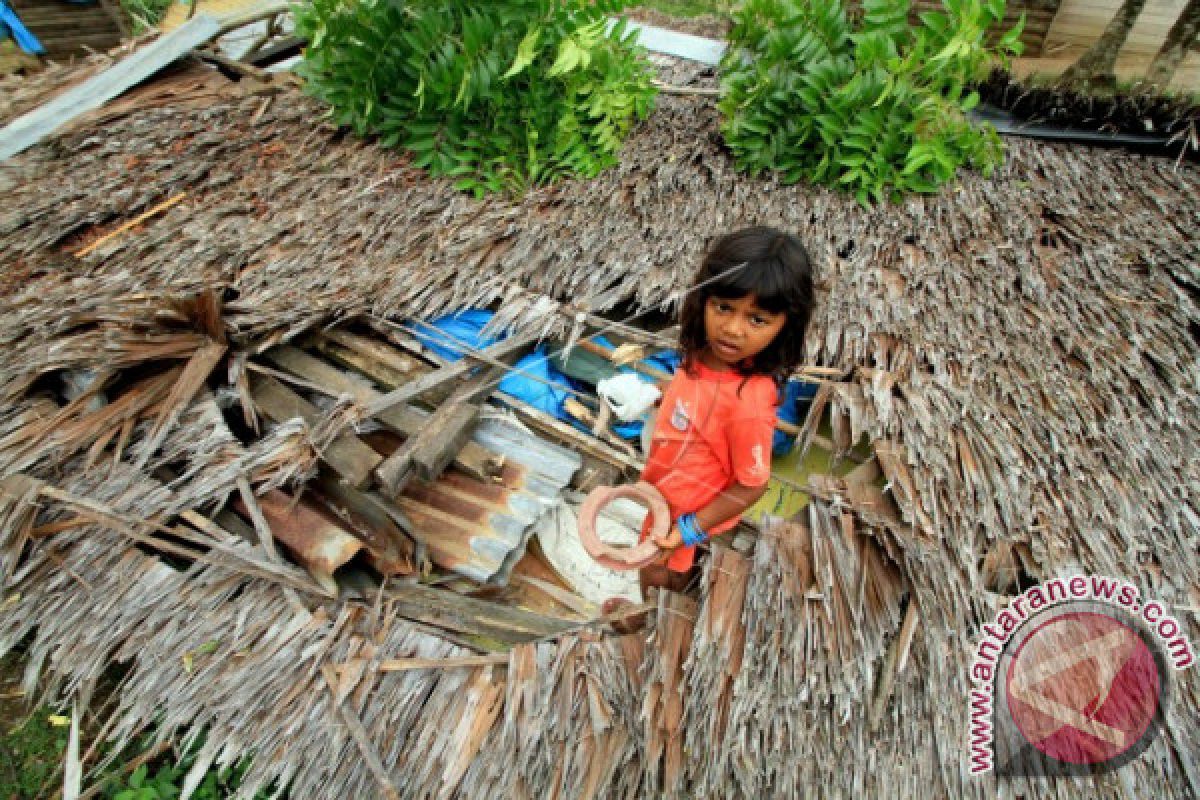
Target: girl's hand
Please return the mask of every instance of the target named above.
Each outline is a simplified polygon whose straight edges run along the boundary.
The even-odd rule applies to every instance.
[[[665,534],[661,536],[653,537],[653,541],[663,550],[667,552],[672,552],[683,544],[682,534],[676,525],[672,525],[671,529]]]

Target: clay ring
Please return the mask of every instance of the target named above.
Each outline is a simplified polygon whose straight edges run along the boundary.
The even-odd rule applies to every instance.
[[[603,566],[616,570],[627,570],[638,569],[654,562],[661,556],[661,550],[653,540],[654,536],[661,536],[670,530],[671,520],[669,508],[661,493],[651,484],[641,481],[634,484],[611,487],[598,487],[589,493],[580,507],[578,514],[578,531],[581,544],[592,559]],[[599,511],[619,497],[633,500],[649,509],[652,526],[650,535],[634,547],[614,547],[603,542],[596,533],[596,522]]]

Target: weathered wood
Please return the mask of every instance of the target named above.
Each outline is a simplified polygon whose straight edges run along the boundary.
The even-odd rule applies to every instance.
[[[414,473],[426,482],[435,480],[467,442],[480,408],[474,402],[490,393],[503,377],[504,368],[492,367],[458,387],[448,399],[425,420],[420,430],[406,441],[402,447],[384,461],[376,471],[376,477],[393,496],[401,491],[409,476]]]
[[[415,570],[417,545],[396,522],[392,513],[372,496],[361,492],[327,471],[321,470],[312,487],[325,505],[365,543],[375,559],[377,568],[384,574],[409,574]],[[398,508],[394,514],[402,514]]]
[[[255,375],[251,380],[251,395],[256,408],[277,424],[299,416],[311,425],[319,419],[319,411],[312,404],[272,377]],[[319,456],[352,486],[362,488],[369,484],[372,471],[384,459],[352,433],[344,431]]]
[[[470,434],[480,409],[478,405],[466,403],[450,403],[433,414],[428,424],[415,438],[418,444],[413,453],[412,458],[418,476],[427,481],[435,480],[453,459],[453,455],[462,448]]]
[[[571,622],[526,611],[421,585],[412,585],[386,589],[386,597],[398,615],[441,628],[481,637],[501,645],[490,649],[501,651],[514,644],[553,635],[575,627]]]
[[[284,345],[263,353],[265,360],[334,396],[344,394],[352,396],[359,403],[368,404],[380,396],[378,391],[353,377],[337,367],[297,348]],[[488,481],[499,475],[505,458],[467,440],[452,458],[456,466],[479,480]],[[375,419],[385,427],[405,437],[413,436],[428,424],[429,414],[406,406],[401,406],[380,413]],[[371,340],[356,336],[366,343],[375,344]]]
[[[465,357],[395,389],[382,396],[368,406],[369,417],[408,402],[436,386],[443,385],[467,375],[478,366],[479,361],[496,366],[507,366],[525,348],[536,341],[536,334],[528,333],[513,336],[476,353],[469,354]]]
[[[431,372],[432,368],[418,359],[387,343],[341,330],[323,331],[313,339],[313,345],[323,354],[345,366],[358,371],[388,389],[403,385],[418,376]]]
[[[282,370],[323,389],[331,396],[348,395],[354,398],[356,402],[368,402],[377,397],[379,393],[364,381],[355,379],[343,370],[296,347],[289,345],[281,345],[263,353],[262,358]]]
[[[220,28],[218,21],[202,13],[182,26],[147,46],[136,51],[112,67],[69,89],[42,106],[18,118],[0,130],[0,162],[25,150],[81,114],[99,107],[157,72],[197,46],[213,38]]]

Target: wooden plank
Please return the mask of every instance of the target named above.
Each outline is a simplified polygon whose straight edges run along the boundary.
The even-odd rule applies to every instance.
[[[387,589],[385,595],[398,615],[441,628],[482,637],[501,645],[490,648],[494,650],[504,650],[510,645],[556,634],[575,627],[574,623],[422,585],[410,585]]]
[[[522,350],[537,341],[538,336],[532,332],[513,336],[476,353],[467,356],[408,383],[402,385],[379,398],[368,406],[368,416],[375,416],[381,412],[404,404],[433,388],[464,377],[477,367],[479,361],[489,364],[507,366]]]
[[[390,344],[343,332],[332,331],[313,340],[313,344],[320,353],[332,361],[367,377],[386,390],[392,390],[433,371],[433,367]],[[431,389],[422,396],[420,405],[434,409],[443,402],[452,390],[452,386],[448,384]]]
[[[320,417],[318,409],[276,379],[269,376],[254,375],[251,380],[252,399],[257,409],[274,422],[280,423],[299,417],[313,425]],[[343,432],[319,456],[354,488],[363,488],[370,483],[372,472],[384,458],[350,432]]]
[[[214,37],[220,29],[219,22],[206,15],[199,15],[183,26],[135,52],[112,67],[65,91],[47,103],[13,121],[0,131],[0,161],[5,160],[34,145],[66,123],[86,112],[95,109],[151,76],[193,49]]]
[[[328,509],[364,542],[376,560],[375,565],[382,574],[410,574],[415,570],[417,558],[415,543],[395,520],[394,515],[404,516],[399,509],[390,510],[369,494],[362,493],[336,476],[322,470],[312,487]]]
[[[440,473],[453,459],[454,453],[460,450],[470,432],[470,428],[478,414],[478,407],[470,404],[452,402],[444,405],[432,414],[426,425],[417,434],[412,436],[376,469],[376,478],[392,497],[402,491],[410,477],[415,474],[427,481],[435,480]]]
[[[263,357],[277,367],[333,394],[348,394],[360,403],[366,404],[379,397],[380,393],[363,382],[354,379],[344,371],[295,347],[281,346],[266,352]],[[456,466],[479,480],[487,481],[500,474],[504,458],[471,441],[466,441],[452,457]],[[410,437],[421,431],[428,423],[430,414],[408,407],[402,406],[382,412],[375,419],[389,429],[405,437]]]
[[[383,362],[399,372],[424,371],[431,371],[427,364],[420,359],[389,343],[370,336],[359,335],[345,329],[333,329],[320,333],[321,337],[369,357],[373,360]]]
[[[448,400],[427,419],[419,432],[408,440],[395,457],[397,463],[390,467],[387,461],[376,472],[377,476],[389,479],[383,484],[395,493],[400,489],[392,479],[401,471],[406,463],[411,465],[419,477],[427,482],[435,480],[467,442],[480,409],[476,402],[486,397],[502,379],[505,372],[503,367],[493,367],[460,386]]]
[[[277,367],[311,383],[328,389],[330,394],[345,394],[354,398],[356,402],[365,403],[377,397],[379,393],[364,382],[353,378],[342,370],[291,345],[283,345],[267,351],[263,354],[262,358]]]

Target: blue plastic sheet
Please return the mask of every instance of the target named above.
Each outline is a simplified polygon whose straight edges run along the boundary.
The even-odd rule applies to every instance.
[[[571,379],[553,367],[548,359],[545,345],[539,345],[532,353],[520,359],[497,387],[499,391],[507,394],[559,419],[571,419],[563,407],[573,388]]]
[[[818,388],[818,384],[797,380],[792,380],[785,384],[783,398],[777,412],[777,416],[779,420],[795,424],[799,424],[809,408]],[[776,455],[784,455],[791,451],[794,445],[794,437],[776,429],[773,439],[772,452]]]
[[[573,391],[586,389],[550,364],[546,345],[541,345],[518,361],[498,386],[499,390],[561,420],[567,421],[584,430],[588,428],[565,412],[564,403]],[[485,309],[467,309],[427,322],[413,321],[410,328],[422,345],[448,361],[456,361],[471,351],[485,348],[500,340],[481,333],[494,317],[494,313]],[[674,350],[665,350],[650,355],[640,363],[671,374],[678,368],[681,358]],[[640,420],[624,423],[614,420],[610,429],[619,436],[631,440],[640,437],[644,422]],[[614,348],[613,343],[603,337],[595,337],[592,341],[610,350]],[[622,367],[621,372],[637,372],[631,367]]]
[[[444,316],[428,323],[417,321],[412,321],[412,331],[421,344],[448,361],[457,361],[471,350],[482,349],[496,343],[499,339],[482,335],[482,330],[494,318],[494,313],[485,309],[469,309]]]
[[[46,51],[39,41],[23,24],[16,14],[4,1],[0,0],[0,32],[6,29],[10,32],[17,44],[23,51],[35,55],[42,55]]]

